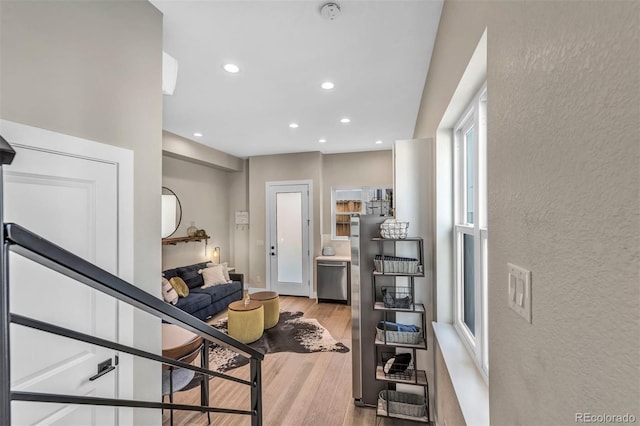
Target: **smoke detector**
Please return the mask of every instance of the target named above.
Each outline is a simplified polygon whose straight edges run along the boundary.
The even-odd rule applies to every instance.
[[[341,10],[338,4],[329,2],[323,5],[320,10],[321,15],[326,19],[330,20],[334,20],[340,15],[341,11]]]

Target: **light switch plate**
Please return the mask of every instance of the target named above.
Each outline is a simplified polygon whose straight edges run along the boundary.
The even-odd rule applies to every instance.
[[[514,264],[508,263],[508,305],[517,313],[530,323],[532,323],[531,306],[531,271],[525,269]]]

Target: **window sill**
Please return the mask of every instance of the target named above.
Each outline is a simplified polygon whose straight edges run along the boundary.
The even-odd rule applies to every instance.
[[[490,424],[489,409],[489,391],[487,385],[473,360],[451,324],[432,322],[433,330],[442,354],[461,410],[467,426],[478,425],[486,425]]]

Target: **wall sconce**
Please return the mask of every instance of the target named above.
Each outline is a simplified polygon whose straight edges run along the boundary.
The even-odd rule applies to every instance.
[[[221,254],[221,250],[220,247],[215,247],[212,252],[212,259],[213,263],[220,264],[221,262],[220,263],[221,257],[220,259]]]

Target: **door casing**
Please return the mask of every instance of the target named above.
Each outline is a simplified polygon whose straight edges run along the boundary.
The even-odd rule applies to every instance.
[[[266,289],[272,289],[271,278],[271,265],[269,245],[270,241],[271,208],[270,203],[270,190],[272,187],[293,185],[306,185],[309,191],[308,202],[308,214],[309,218],[308,237],[308,241],[309,255],[307,256],[308,280],[309,284],[308,293],[308,297],[312,298],[316,296],[313,290],[314,286],[313,257],[314,252],[313,233],[314,220],[313,217],[313,180],[292,180],[288,181],[270,181],[265,183],[265,245]]]
[[[117,252],[117,270],[116,275],[128,282],[133,282],[134,274],[134,265],[133,261],[134,247],[133,187],[134,181],[133,154],[131,150],[76,137],[0,119],[0,131],[4,138],[14,146],[69,156],[114,164],[117,169],[118,235]],[[134,399],[133,384],[133,356],[120,353],[119,360],[117,386],[118,399]],[[116,313],[118,322],[117,335],[118,342],[133,347],[133,333],[134,311],[132,306],[118,300]],[[118,411],[117,424],[133,424],[133,409],[121,408]]]

